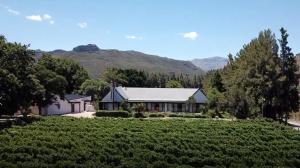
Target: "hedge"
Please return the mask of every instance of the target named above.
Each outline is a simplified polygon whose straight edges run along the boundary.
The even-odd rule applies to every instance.
[[[157,114],[153,113],[148,115],[150,116],[148,117],[165,117],[165,115],[160,113]]]
[[[131,117],[130,113],[129,113],[126,111],[97,111],[96,114],[97,117],[119,117],[126,118]]]

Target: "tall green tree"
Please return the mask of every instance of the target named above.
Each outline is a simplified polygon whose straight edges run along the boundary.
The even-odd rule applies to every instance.
[[[279,39],[280,47],[280,54],[282,77],[283,78],[280,97],[281,96],[282,97],[281,102],[281,116],[284,112],[285,116],[285,122],[287,123],[288,116],[289,112],[294,111],[298,111],[299,102],[298,89],[297,91],[298,82],[298,78],[296,73],[298,70],[298,68],[296,60],[296,56],[292,53],[292,49],[288,46],[288,35],[287,31],[283,28],[280,29],[281,35],[281,39]]]
[[[39,64],[56,73],[62,76],[66,79],[67,83],[66,89],[66,93],[72,93],[78,91],[80,88],[81,84],[89,78],[87,71],[84,68],[74,61],[69,59],[51,57],[50,55],[44,55],[39,59]]]
[[[250,43],[245,45],[240,51],[234,61],[230,64],[228,68],[225,68],[224,76],[227,93],[228,104],[231,104],[231,108],[237,116],[248,117],[254,117],[261,115],[265,117],[276,118],[276,113],[277,115],[280,100],[280,96],[278,93],[278,89],[280,85],[280,62],[278,54],[278,46],[274,34],[269,30],[265,30],[259,34],[258,38],[253,39]],[[236,114],[241,112],[243,115]]]
[[[216,89],[220,92],[222,92],[226,89],[224,89],[224,84],[223,84],[221,75],[219,71],[217,70],[218,71],[214,71],[212,76],[211,79],[211,87]]]
[[[57,97],[58,96],[63,99],[67,85],[67,81],[66,80],[63,76],[59,75],[53,71],[50,70],[43,66],[38,63],[34,66],[35,72],[34,72],[41,85],[42,85],[45,91],[43,95],[40,95],[40,97],[36,97],[35,103],[36,102],[39,108],[39,112],[41,113],[41,108],[46,106],[56,101]]]
[[[28,46],[16,43],[7,42],[5,38],[2,35],[0,38],[0,68],[1,72],[0,76],[0,85],[6,87],[7,90],[1,92],[1,96],[2,98],[0,103],[2,107],[0,108],[2,109],[1,113],[6,113],[13,114],[16,110],[20,110],[23,114],[27,114],[29,107],[33,104],[36,97],[40,97],[44,94],[45,90],[33,72],[34,61],[34,51],[28,49]]]
[[[13,75],[15,74],[10,73],[6,70],[2,69],[0,69],[0,112],[0,116],[3,114],[7,114],[11,115],[18,110],[18,107],[19,105],[17,101],[15,101],[15,99],[17,96],[17,91],[20,86],[18,85],[20,84],[16,76]]]
[[[165,87],[168,88],[182,88],[182,86],[180,82],[175,80],[170,80],[166,82]]]
[[[79,93],[80,92],[82,94],[87,95],[92,97],[92,100],[97,102],[101,100],[108,92],[109,91],[109,87],[108,83],[102,80],[98,79],[88,79],[81,85]]]

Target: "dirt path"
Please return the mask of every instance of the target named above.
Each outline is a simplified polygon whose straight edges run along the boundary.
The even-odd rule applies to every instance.
[[[288,124],[294,128],[295,129],[299,131],[300,131],[300,121],[292,120],[288,120]]]
[[[94,113],[95,115],[95,112],[82,112],[80,113],[73,113],[62,115],[65,116],[66,116],[78,118],[94,118],[95,117]]]

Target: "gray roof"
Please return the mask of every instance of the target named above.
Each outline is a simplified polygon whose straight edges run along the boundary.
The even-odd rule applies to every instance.
[[[79,99],[90,100],[90,96],[79,95],[75,94],[68,94],[64,95],[64,97],[67,101],[71,102],[69,101],[73,101]]]
[[[130,102],[185,102],[192,96],[196,96],[195,99],[196,97],[198,103],[203,103],[207,101],[207,99],[205,95],[199,89],[195,88],[147,88],[127,87],[117,87],[116,90],[119,95],[124,99]],[[111,102],[111,95],[110,93],[104,97],[102,101],[103,102]]]

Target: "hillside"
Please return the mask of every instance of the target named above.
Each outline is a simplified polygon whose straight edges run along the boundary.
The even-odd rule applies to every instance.
[[[223,57],[209,57],[211,58],[195,59],[191,61],[191,62],[198,67],[201,67],[203,70],[208,71],[210,70],[223,68],[227,63],[227,59]]]
[[[174,73],[179,74],[179,73],[190,74],[202,74],[205,72],[199,68],[188,61],[175,60],[169,58],[152,55],[146,54],[140,52],[134,51],[123,51],[112,49],[105,50],[99,48],[95,45],[90,44],[76,47],[71,51],[57,50],[47,52],[56,57],[60,57],[69,58],[79,62],[82,66],[86,68],[92,77],[97,77],[106,69],[110,67],[126,68],[130,68],[142,70],[149,72]]]

